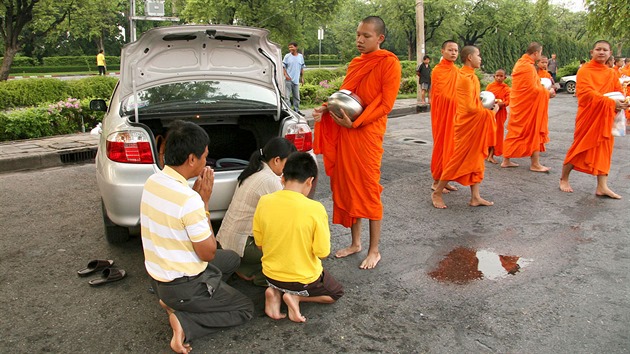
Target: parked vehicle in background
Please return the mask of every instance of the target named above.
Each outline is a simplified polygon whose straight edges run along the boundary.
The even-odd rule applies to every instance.
[[[209,153],[207,164],[215,169],[215,183],[209,206],[212,220],[222,219],[234,193],[238,176],[247,164],[251,153],[263,147],[271,137],[282,136],[293,141],[299,151],[312,152],[312,132],[305,119],[290,109],[283,97],[282,55],[280,47],[267,39],[268,31],[264,29],[222,25],[193,25],[155,28],[143,34],[138,41],[127,45],[122,49],[120,80],[113,92],[109,108],[102,99],[91,101],[91,109],[106,110],[96,160],[96,179],[101,195],[106,239],[111,243],[119,243],[128,240],[130,228],[138,228],[140,220],[140,201],[144,183],[148,177],[163,167],[159,160],[160,150],[173,120],[186,120],[195,122],[205,129],[210,137]]]
[[[570,94],[574,94],[576,89],[576,75],[572,75],[570,76],[566,76],[562,77],[559,81],[560,88],[566,90],[566,92]]]

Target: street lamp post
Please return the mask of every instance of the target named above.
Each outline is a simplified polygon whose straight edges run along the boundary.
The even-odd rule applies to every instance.
[[[319,54],[318,58],[319,62],[318,63],[318,67],[321,68],[321,47],[322,41],[324,37],[324,31],[322,27],[319,27],[318,31],[319,49]]]

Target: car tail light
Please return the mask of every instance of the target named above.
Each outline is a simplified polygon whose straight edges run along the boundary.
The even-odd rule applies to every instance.
[[[145,164],[150,164],[154,163],[153,153],[152,150],[148,135],[146,133],[139,131],[124,131],[111,134],[107,139],[106,146],[107,157],[112,161],[124,163]]]
[[[298,151],[305,152],[312,150],[312,145],[313,137],[312,132],[308,124],[302,123],[298,123],[296,124],[290,124],[286,131],[285,138],[293,143],[296,147]]]

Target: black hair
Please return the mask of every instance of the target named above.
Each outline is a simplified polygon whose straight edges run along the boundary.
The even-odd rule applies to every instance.
[[[288,45],[289,46],[291,45],[296,47],[297,49],[298,45],[296,42],[289,42]]]
[[[423,60],[429,59],[431,58],[427,55],[424,55]]]
[[[209,137],[205,130],[195,123],[179,120],[175,120],[170,124],[167,135],[164,159],[165,165],[176,166],[180,166],[184,164],[192,152],[196,157],[201,158],[210,141]]]
[[[312,156],[305,152],[294,152],[288,157],[283,170],[283,176],[285,181],[296,181],[303,183],[309,178],[317,176],[318,172],[317,164]]]
[[[443,42],[441,46],[441,49],[445,49],[448,43],[453,43],[457,45],[459,49],[459,46],[457,42],[453,40],[447,40]]]
[[[261,171],[263,167],[262,162],[269,163],[273,158],[278,157],[284,159],[297,150],[292,142],[282,137],[274,137],[266,143],[263,148],[255,151],[251,154],[249,164],[241,173],[237,178],[239,186],[250,176],[257,172]]]
[[[380,34],[386,35],[386,27],[384,22],[382,18],[378,16],[369,16],[360,21],[363,23],[370,23],[374,25],[375,33],[376,31],[377,35],[382,35]]]

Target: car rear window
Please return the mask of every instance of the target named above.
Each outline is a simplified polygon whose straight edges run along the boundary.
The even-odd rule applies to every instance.
[[[209,110],[244,110],[275,109],[277,103],[275,92],[263,87],[249,83],[223,80],[214,80],[210,81],[191,81],[170,83],[141,90],[137,92],[138,112],[149,113]],[[136,98],[132,95],[122,101],[122,113],[126,115],[134,113]]]

